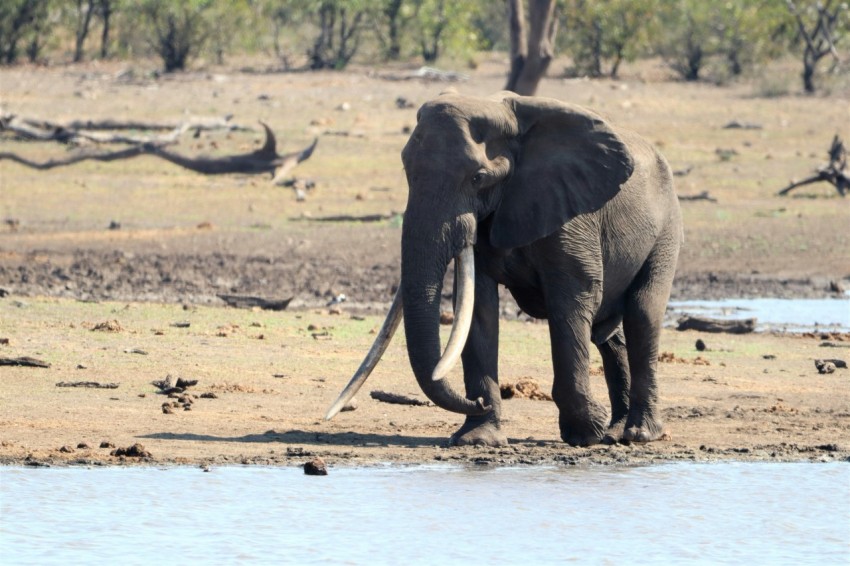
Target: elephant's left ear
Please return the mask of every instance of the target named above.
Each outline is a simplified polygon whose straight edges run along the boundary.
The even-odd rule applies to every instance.
[[[602,118],[580,107],[545,98],[510,96],[503,101],[515,114],[518,126],[519,149],[514,172],[506,184],[501,201],[493,217],[490,236],[492,245],[502,248],[521,247],[552,233],[571,219],[581,214],[596,211],[617,194],[634,169],[633,159],[625,144]]]

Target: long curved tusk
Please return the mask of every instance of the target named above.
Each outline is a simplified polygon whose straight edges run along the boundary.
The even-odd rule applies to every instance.
[[[401,297],[402,293],[400,284],[386,318],[372,346],[355,374],[326,414],[325,419],[330,420],[353,398],[365,382],[378,363],[389,344],[402,318],[403,311]]]
[[[454,321],[447,345],[442,357],[432,373],[432,380],[437,381],[446,377],[460,357],[468,336],[471,325],[474,303],[474,286],[475,276],[473,247],[467,246],[455,259],[455,275],[457,283],[457,298],[455,306]]]

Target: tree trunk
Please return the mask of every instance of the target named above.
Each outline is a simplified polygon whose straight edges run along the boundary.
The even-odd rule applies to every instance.
[[[802,75],[804,89],[807,94],[813,94],[816,90],[814,82],[814,77],[817,60],[811,52],[807,48],[807,50],[804,56],[804,69]]]
[[[388,20],[388,43],[386,53],[387,59],[394,61],[399,59],[401,54],[400,33],[400,14],[403,0],[390,0],[384,10],[384,12]]]
[[[511,36],[511,68],[505,89],[524,95],[533,95],[536,91],[540,81],[545,75],[554,53],[553,44],[557,29],[557,21],[554,16],[555,0],[530,0],[529,18],[530,32],[526,42],[526,28],[522,0],[508,0],[509,20]]]
[[[108,58],[109,41],[111,17],[113,12],[111,0],[101,0],[100,5],[100,13],[103,23],[103,27],[101,37],[101,42],[100,57],[104,59]]]
[[[73,62],[77,63],[82,61],[84,44],[89,32],[90,23],[94,12],[94,0],[87,0],[85,8],[83,6],[83,0],[76,0],[78,20],[75,37],[75,49],[73,58]]]

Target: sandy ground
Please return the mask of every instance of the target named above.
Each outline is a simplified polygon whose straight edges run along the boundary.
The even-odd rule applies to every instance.
[[[332,465],[450,461],[493,463],[636,463],[664,460],[829,460],[850,458],[850,374],[845,368],[821,376],[814,367],[815,358],[850,358],[848,336],[714,335],[666,330],[661,347],[678,361],[660,363],[662,407],[670,438],[647,445],[571,448],[558,441],[556,409],[550,401],[506,400],[507,449],[448,448],[444,444],[461,419],[432,407],[389,405],[368,397],[375,389],[422,398],[409,371],[400,336],[359,398],[359,408],[326,422],[321,417],[366,351],[398,281],[400,217],[407,196],[398,156],[416,111],[396,104],[400,97],[416,106],[446,85],[385,79],[402,69],[306,74],[245,73],[229,67],[152,80],[138,67],[128,82],[125,64],[48,68],[0,69],[0,106],[6,111],[58,121],[79,118],[179,119],[183,116],[236,114],[240,122],[266,121],[276,130],[282,150],[294,150],[320,137],[316,154],[295,173],[317,183],[303,203],[289,189],[272,187],[264,177],[203,177],[147,157],[120,163],[91,163],[39,172],[0,159],[0,357],[30,356],[50,362],[50,368],[0,366],[0,463],[299,464],[318,454]],[[649,67],[618,82],[548,79],[540,92],[589,106],[653,139],[672,163],[681,195],[707,191],[719,201],[683,202],[686,237],[673,294],[676,299],[743,297],[837,297],[849,284],[847,204],[824,186],[802,190],[799,198],[776,199],[775,191],[821,164],[837,124],[848,124],[848,98],[839,92],[816,97],[759,97],[757,83],[718,87],[654,81],[657,70]],[[544,392],[552,386],[546,325],[527,321],[503,293],[502,383],[533,378]],[[181,141],[180,152],[220,154],[244,152],[263,140],[255,133],[212,133]],[[234,293],[292,300],[288,311],[277,313],[225,308],[217,294]],[[501,88],[505,63],[497,57],[485,60],[469,81],[455,87],[485,95]],[[55,144],[26,143],[1,137],[0,150],[43,160],[62,157],[66,150]],[[170,376],[199,381],[188,389],[192,407],[159,393],[152,383]],[[320,222],[320,218],[339,214],[387,216],[380,222]],[[116,389],[57,387],[58,382],[117,383]],[[111,455],[139,442],[150,455],[142,457]],[[734,119],[761,124],[757,131],[722,128]],[[347,295],[339,314],[331,314],[326,303],[341,294]],[[117,331],[94,330],[98,323],[118,320]],[[605,398],[601,376],[595,376],[597,397]],[[697,337],[709,344],[709,351],[695,351]],[[178,403],[167,415],[163,403]]]
[[[49,368],[3,367],[0,391],[0,462],[11,464],[118,464],[141,463],[209,465],[232,464],[301,464],[316,454],[332,465],[450,461],[508,464],[554,463],[636,463],[673,460],[847,460],[850,456],[850,369],[820,375],[813,364],[816,358],[850,358],[850,335],[722,335],[666,330],[663,336],[664,361],[659,364],[662,405],[668,438],[648,445],[571,448],[558,439],[556,407],[551,401],[514,398],[505,401],[505,428],[511,444],[505,448],[448,448],[445,441],[463,419],[433,407],[388,404],[371,398],[371,391],[384,391],[423,400],[408,367],[401,335],[357,398],[357,408],[325,422],[324,413],[357,366],[381,319],[319,310],[276,313],[225,308],[131,303],[86,303],[62,299],[5,299],[0,302],[0,337],[9,339],[0,354],[9,357],[28,355],[51,364]],[[502,327],[502,384],[531,379],[546,393],[552,385],[546,324],[507,320]],[[198,381],[171,399],[152,383],[169,377]],[[606,397],[598,355],[593,358],[595,396]],[[113,451],[141,443],[149,457],[120,457]],[[59,385],[80,382],[117,385],[114,389]],[[708,349],[698,353],[694,344],[701,337]],[[450,378],[460,387],[458,371]]]

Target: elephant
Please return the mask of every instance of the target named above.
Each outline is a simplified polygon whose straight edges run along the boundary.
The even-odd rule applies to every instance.
[[[450,445],[506,445],[498,380],[499,302],[498,285],[505,285],[525,314],[548,321],[554,375],[552,396],[559,412],[560,437],[571,446],[585,446],[603,442],[650,442],[663,437],[656,372],[660,332],[683,238],[681,214],[668,163],[652,144],[631,131],[613,126],[590,110],[558,100],[503,92],[486,98],[447,92],[424,104],[401,157],[410,190],[401,235],[401,280],[390,310],[369,354],[325,417],[332,418],[366,381],[403,317],[410,365],[423,393],[440,408],[467,415],[463,425],[450,437]],[[440,301],[444,276],[453,259],[455,272],[455,318],[445,351],[441,356],[439,335]],[[592,341],[602,358],[611,411],[592,398],[589,387],[589,349]],[[444,379],[459,358],[462,362],[466,395],[461,395]]]

